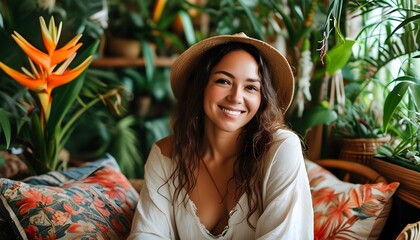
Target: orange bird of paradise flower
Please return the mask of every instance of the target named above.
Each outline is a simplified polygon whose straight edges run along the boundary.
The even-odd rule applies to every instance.
[[[53,16],[49,22],[48,28],[43,17],[39,17],[40,22],[43,42],[48,53],[43,52],[36,48],[24,39],[19,33],[15,32],[12,35],[13,38],[28,57],[31,71],[23,67],[21,68],[23,73],[15,70],[0,62],[0,67],[3,71],[20,84],[26,87],[37,94],[42,106],[41,122],[45,121],[49,118],[52,101],[51,93],[54,88],[65,84],[77,78],[89,65],[94,56],[90,56],[86,59],[78,66],[73,69],[67,68],[74,59],[76,55],[76,51],[82,46],[82,43],[78,43],[82,35],[80,34],[75,37],[60,49],[56,49],[60,37],[62,26],[62,22],[56,27]]]

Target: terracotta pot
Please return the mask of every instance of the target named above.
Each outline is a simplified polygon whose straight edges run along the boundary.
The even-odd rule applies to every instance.
[[[140,44],[138,40],[129,39],[116,37],[109,37],[107,43],[107,50],[109,55],[117,57],[122,57],[131,59],[135,59],[139,57],[141,52],[141,48]]]
[[[146,95],[147,96],[141,96],[137,97],[136,103],[137,108],[137,112],[138,116],[145,117],[149,111],[151,106],[152,100],[152,98],[151,97]]]

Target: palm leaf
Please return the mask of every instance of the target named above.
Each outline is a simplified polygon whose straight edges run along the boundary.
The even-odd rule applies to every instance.
[[[360,0],[358,1],[351,1],[349,6],[352,11],[360,11],[360,15],[367,16],[373,11],[382,10],[381,18],[377,21],[367,25],[365,25],[357,37],[358,40],[367,41],[365,40],[377,39],[365,47],[371,51],[377,49],[369,54],[363,60],[376,68],[375,69],[374,74],[394,59],[417,52],[420,48],[420,28],[418,22],[420,18],[418,10],[405,7],[400,1],[379,0],[377,1]],[[382,35],[375,34],[376,31],[382,32]],[[362,39],[360,38],[366,35],[366,39]],[[400,32],[401,28],[405,31]],[[410,15],[415,14],[414,17]],[[396,22],[398,25],[395,27]]]
[[[415,40],[413,34],[409,32],[404,33],[399,35],[399,39],[391,41],[382,42],[378,41],[375,43],[378,50],[377,53],[379,55],[375,56],[370,55],[362,60],[374,67],[376,69],[375,73],[385,66],[390,62],[395,59],[417,52],[420,46],[420,39]],[[369,49],[375,49],[375,46],[370,46]]]
[[[406,18],[403,22],[396,27],[388,37],[389,38],[391,38],[399,29],[407,26],[412,23],[413,23],[417,20],[420,20],[420,14],[410,17]]]
[[[392,82],[399,82],[388,95],[385,100],[384,106],[388,106],[384,108],[383,121],[383,129],[385,133],[387,131],[391,120],[399,104],[408,90],[410,86],[416,85],[415,80],[414,78],[408,76],[404,76],[396,79]]]

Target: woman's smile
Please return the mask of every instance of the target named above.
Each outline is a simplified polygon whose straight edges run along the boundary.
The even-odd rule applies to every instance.
[[[220,107],[221,110],[225,113],[231,116],[237,117],[238,116],[242,113],[246,112],[244,111],[239,110],[224,108],[225,107]]]

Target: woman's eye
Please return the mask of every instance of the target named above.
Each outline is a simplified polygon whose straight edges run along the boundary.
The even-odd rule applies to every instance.
[[[229,81],[228,81],[224,79],[220,79],[216,80],[216,83],[221,84],[229,84]]]
[[[247,86],[247,89],[253,91],[259,91],[258,87],[251,85],[252,86]]]

